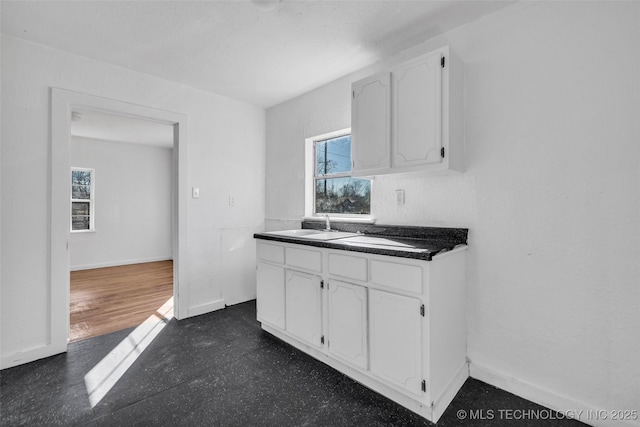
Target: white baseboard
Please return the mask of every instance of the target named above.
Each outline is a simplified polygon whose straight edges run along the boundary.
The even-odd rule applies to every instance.
[[[157,257],[137,259],[133,260],[115,261],[75,266],[70,266],[70,271],[76,271],[93,269],[100,268],[120,266],[144,263],[163,261],[172,260],[171,256],[167,257]]]
[[[598,427],[602,426],[611,427],[615,426],[624,427],[640,427],[640,413],[637,420],[612,420],[612,413],[618,410],[632,410],[638,408],[598,408],[533,384],[483,366],[470,361],[470,376],[474,378],[563,414],[568,417],[574,418],[586,424]]]
[[[0,360],[0,369],[4,369],[20,365],[62,353],[66,352],[66,346],[57,346],[49,344],[23,351],[18,352],[4,356]]]
[[[186,317],[191,317],[196,316],[225,308],[225,299],[220,299],[213,301],[207,303],[188,308],[188,312]]]

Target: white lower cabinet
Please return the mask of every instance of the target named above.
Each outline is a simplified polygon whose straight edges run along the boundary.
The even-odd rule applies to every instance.
[[[257,266],[257,319],[262,322],[272,325],[281,329],[285,329],[285,271],[284,267],[270,264],[258,261]]]
[[[466,328],[464,318],[465,274],[465,247],[452,250],[428,261],[269,241],[265,243],[259,240],[257,244],[257,317],[265,330],[433,422],[438,420],[468,376],[466,356]]]
[[[419,299],[371,289],[369,293],[370,298],[369,311],[370,359],[371,372],[382,379],[402,389],[421,396],[423,379],[422,370],[422,314],[421,303]]]
[[[287,269],[286,274],[285,300],[286,324],[286,331],[308,344],[319,347],[323,344],[322,329],[321,278],[315,275]]]
[[[366,287],[334,280],[330,280],[328,284],[328,307],[327,311],[328,329],[328,349],[329,353],[344,361],[363,369],[368,369],[367,310],[367,291]]]

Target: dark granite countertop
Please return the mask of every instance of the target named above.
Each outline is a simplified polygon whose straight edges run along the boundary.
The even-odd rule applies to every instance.
[[[342,222],[332,223],[332,230],[359,233],[355,236],[332,240],[314,240],[301,237],[285,236],[269,233],[254,233],[254,238],[258,239],[305,245],[324,248],[425,260],[430,261],[435,255],[451,250],[459,245],[466,245],[468,229],[456,228],[426,227],[379,225]],[[308,221],[303,221],[301,229],[315,229],[320,230],[324,228],[324,222]]]

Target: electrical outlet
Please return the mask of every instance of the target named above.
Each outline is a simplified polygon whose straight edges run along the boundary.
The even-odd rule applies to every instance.
[[[235,206],[235,198],[233,196],[229,196],[228,200],[229,206]]]

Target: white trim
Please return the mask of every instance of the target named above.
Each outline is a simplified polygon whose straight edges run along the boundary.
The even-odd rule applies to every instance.
[[[188,312],[188,317],[196,316],[225,308],[225,300],[220,299],[203,304],[201,304],[193,307],[189,307]]]
[[[130,260],[120,261],[115,261],[93,264],[89,264],[74,266],[70,266],[70,271],[77,271],[109,267],[113,267],[145,263],[164,261],[172,260],[172,257],[154,257],[152,258],[147,258]]]
[[[2,357],[0,361],[1,370],[27,363],[66,351],[66,345],[64,350],[61,350],[59,345],[46,344],[46,345],[13,353]]]
[[[543,406],[569,416],[573,416],[583,423],[595,426],[605,426],[636,427],[640,426],[640,420],[614,421],[609,417],[605,420],[598,420],[588,419],[587,414],[605,413],[610,414],[612,410],[602,408],[598,408],[528,382],[478,364],[474,362],[470,362],[469,368],[471,377],[487,383]]]
[[[51,169],[49,214],[50,214],[50,300],[49,306],[50,328],[47,344],[41,349],[35,349],[29,353],[33,359],[20,359],[22,363],[66,351],[69,325],[69,279],[70,263],[68,250],[70,205],[69,169],[71,114],[73,109],[84,109],[124,115],[174,125],[173,170],[173,213],[172,217],[173,243],[175,317],[179,319],[187,316],[188,295],[186,261],[187,250],[189,189],[187,169],[188,163],[188,121],[185,115],[144,106],[60,89],[51,88]],[[5,359],[15,360],[16,355],[8,355]]]
[[[315,182],[314,177],[314,165],[315,161],[314,144],[315,138],[305,138],[305,163],[304,167],[305,175],[305,211],[304,209],[305,216],[312,216],[314,211],[314,202],[315,192],[313,187]]]

